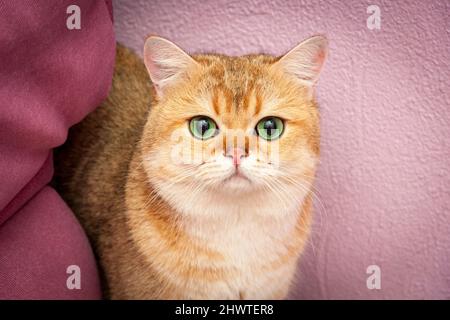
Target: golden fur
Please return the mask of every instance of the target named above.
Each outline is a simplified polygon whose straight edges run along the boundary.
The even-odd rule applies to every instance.
[[[326,41],[320,37],[281,59],[264,55],[233,57],[218,55],[199,55],[190,57],[168,41],[152,36],[146,43],[145,64],[131,51],[118,44],[113,84],[109,97],[99,108],[71,130],[69,140],[56,154],[56,182],[59,189],[84,226],[92,242],[103,272],[106,297],[117,299],[280,299],[286,296],[310,229],[312,204],[311,189],[319,152],[319,118],[313,87],[326,55]],[[241,167],[250,180],[232,178],[227,158],[211,153],[226,144],[227,137],[221,133],[211,140],[196,140],[189,134],[187,121],[197,115],[206,115],[214,119],[220,128],[242,129],[247,156]],[[251,133],[258,120],[269,115],[285,119],[285,131],[277,143],[279,166],[272,165],[266,155],[275,149],[275,141],[252,143],[256,138]],[[183,164],[173,161],[173,151],[179,141],[172,137],[176,130],[183,141],[180,147],[202,155],[200,163]],[[295,69],[295,60],[306,70]],[[262,157],[255,156],[257,148],[261,149]],[[171,67],[163,70],[165,62]]]

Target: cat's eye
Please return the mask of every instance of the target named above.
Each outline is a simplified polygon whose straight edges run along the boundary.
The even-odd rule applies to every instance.
[[[189,127],[192,135],[196,138],[198,139],[205,140],[209,139],[215,136],[216,135],[218,131],[216,123],[210,118],[206,116],[198,116],[193,118],[192,118],[189,123]]]
[[[269,141],[278,139],[281,135],[282,134],[284,129],[284,125],[283,120],[277,117],[266,117],[259,121],[256,126],[256,133],[262,138]]]

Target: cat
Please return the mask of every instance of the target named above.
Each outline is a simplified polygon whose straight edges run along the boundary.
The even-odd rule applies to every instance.
[[[118,43],[112,88],[105,102],[71,130],[66,144],[56,151],[55,158],[57,188],[74,211],[88,234],[102,270],[105,298],[118,299],[285,299],[294,278],[297,262],[308,238],[312,219],[312,186],[318,161],[320,137],[318,105],[315,96],[315,86],[328,52],[328,42],[324,36],[315,36],[304,41],[281,57],[260,54],[235,57],[216,54],[189,55],[169,40],[156,36],[151,36],[145,40],[143,61],[130,50]]]

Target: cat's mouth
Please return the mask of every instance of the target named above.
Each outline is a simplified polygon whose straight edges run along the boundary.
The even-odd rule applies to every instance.
[[[233,173],[223,180],[224,183],[231,182],[246,182],[251,183],[251,180],[242,172],[243,171],[236,168]]]

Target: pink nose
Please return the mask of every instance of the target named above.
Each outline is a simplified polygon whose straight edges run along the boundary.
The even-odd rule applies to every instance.
[[[229,148],[226,153],[225,155],[228,157],[232,158],[233,162],[233,163],[235,166],[239,166],[242,160],[240,159],[242,158],[246,156],[247,156],[245,152],[242,148]]]

